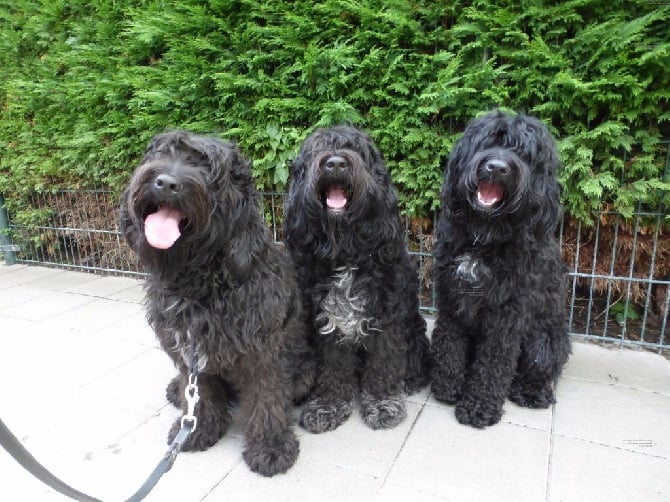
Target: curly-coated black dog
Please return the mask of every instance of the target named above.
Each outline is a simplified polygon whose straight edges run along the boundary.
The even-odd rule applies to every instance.
[[[232,404],[238,401],[247,419],[243,457],[252,470],[266,476],[286,471],[296,460],[300,448],[289,417],[291,400],[306,396],[314,382],[315,362],[307,342],[307,331],[294,269],[288,256],[272,241],[261,214],[250,165],[234,146],[210,137],[198,136],[181,130],[158,135],[152,140],[122,197],[120,223],[123,234],[149,274],[145,284],[147,317],[163,348],[179,369],[179,376],[168,388],[168,399],[179,399],[185,412],[187,403],[182,397],[188,378],[190,361],[195,360],[200,399],[195,409],[197,426],[184,445],[183,450],[204,450],[218,441],[230,425]],[[170,442],[179,430],[181,423],[177,419],[168,436]]]
[[[312,332],[318,360],[317,383],[302,412],[301,423],[309,431],[317,433],[335,429],[350,416],[354,399],[360,388],[361,414],[366,424],[373,429],[393,427],[407,417],[403,393],[413,393],[428,383],[428,340],[425,335],[426,323],[419,311],[417,268],[410,258],[400,220],[396,194],[380,153],[366,134],[351,126],[339,126],[331,128],[318,129],[305,140],[297,157],[292,163],[284,218],[286,244],[296,266],[306,308],[311,314]]]
[[[441,198],[442,206],[434,251],[438,316],[432,336],[431,355],[431,380],[433,396],[456,406],[455,414],[460,423],[480,427],[492,425],[500,420],[506,396],[523,407],[544,408],[554,402],[553,384],[571,352],[567,329],[565,305],[566,293],[566,268],[561,259],[556,233],[562,215],[559,186],[556,177],[560,164],[554,141],[545,125],[537,119],[521,114],[513,116],[496,110],[472,121],[449,156]]]

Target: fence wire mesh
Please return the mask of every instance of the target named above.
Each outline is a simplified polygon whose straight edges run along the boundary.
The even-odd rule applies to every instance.
[[[570,293],[567,302],[570,335],[578,338],[669,352],[668,317],[670,305],[670,238],[663,206],[656,212],[637,211],[632,219],[626,219],[614,212],[602,212],[592,227],[566,217],[560,229],[560,238],[564,258],[570,269]],[[112,192],[103,188],[94,188],[89,190],[63,191],[52,194],[34,194],[28,202],[41,224],[9,224],[13,241],[20,249],[16,256],[16,262],[97,273],[144,277],[142,267],[121,236],[117,224],[118,199]],[[421,311],[429,315],[436,314],[435,289],[432,278],[433,261],[432,256],[434,218],[404,218],[410,252],[416,257],[420,284]],[[263,210],[274,239],[281,242],[284,194],[274,192],[263,194]]]

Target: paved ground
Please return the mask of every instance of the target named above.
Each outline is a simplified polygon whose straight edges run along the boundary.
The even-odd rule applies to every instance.
[[[670,362],[657,354],[575,343],[574,353],[558,386],[558,404],[548,410],[526,410],[507,402],[502,423],[482,431],[457,424],[452,407],[436,402],[427,390],[409,399],[407,420],[392,431],[367,430],[357,414],[336,431],[314,436],[297,427],[302,449],[297,464],[286,474],[267,479],[250,472],[241,458],[242,442],[239,416],[231,432],[206,453],[182,453],[147,501],[374,501],[608,501],[670,501]],[[40,461],[71,485],[104,500],[123,500],[138,488],[166,450],[165,437],[171,422],[180,414],[164,400],[164,387],[173,374],[171,363],[158,347],[144,320],[140,281],[35,267],[0,265],[0,416]],[[0,501],[66,501],[30,476],[0,449]]]

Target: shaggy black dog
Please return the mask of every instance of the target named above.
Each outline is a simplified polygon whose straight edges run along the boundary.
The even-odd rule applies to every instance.
[[[566,268],[561,259],[556,230],[562,216],[556,173],[560,166],[554,141],[544,124],[535,118],[493,111],[471,122],[449,156],[441,199],[442,206],[435,249],[438,318],[432,337],[432,392],[436,398],[455,405],[458,422],[479,428],[499,422],[506,396],[522,406],[544,408],[554,402],[553,385],[570,353],[565,311]]]
[[[200,399],[195,409],[198,425],[184,445],[184,450],[203,450],[215,444],[231,424],[231,402],[238,401],[247,418],[244,457],[251,470],[267,476],[286,471],[296,460],[299,448],[289,415],[291,401],[307,394],[314,382],[315,364],[308,348],[306,327],[294,270],[288,256],[272,241],[261,214],[250,165],[233,146],[213,138],[197,136],[181,130],[158,135],[153,139],[121,199],[121,230],[149,274],[145,285],[147,317],[163,348],[178,368],[180,375],[168,388],[168,399],[179,399],[185,412],[187,407],[183,396],[192,357],[197,368]],[[171,441],[181,427],[178,419],[167,437]]]
[[[306,307],[311,315],[312,333],[319,361],[316,388],[305,405],[301,418],[302,425],[311,432],[319,433],[336,428],[349,417],[354,399],[360,387],[361,415],[368,426],[375,429],[395,426],[407,416],[402,392],[412,393],[428,383],[428,340],[425,335],[425,322],[419,312],[417,270],[408,253],[397,205],[397,197],[380,153],[367,135],[352,127],[340,126],[327,129],[319,129],[307,138],[291,167],[289,192],[285,209],[285,236],[287,247],[296,265]]]

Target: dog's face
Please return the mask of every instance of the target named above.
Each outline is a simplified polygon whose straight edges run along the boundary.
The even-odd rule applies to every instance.
[[[368,136],[356,128],[348,126],[338,126],[330,128],[316,130],[303,143],[299,153],[292,163],[289,181],[289,190],[285,208],[284,226],[287,245],[292,253],[300,252],[311,258],[335,259],[347,262],[359,260],[361,256],[374,256],[381,260],[392,261],[398,253],[403,237],[400,224],[396,193],[380,153]]]
[[[197,136],[182,130],[158,135],[150,143],[139,166],[135,170],[121,200],[121,229],[131,247],[138,253],[143,264],[150,269],[170,266],[174,267],[177,262],[191,260],[199,250],[213,252],[230,241],[240,230],[243,217],[254,204],[248,204],[256,192],[251,177],[251,164],[241,156],[234,146],[210,137]]]
[[[475,218],[488,224],[507,223],[518,225],[542,225],[544,230],[553,231],[560,215],[559,189],[555,174],[560,166],[554,141],[544,124],[537,119],[523,115],[511,116],[497,110],[474,120],[467,126],[463,136],[454,147],[450,155],[445,173],[445,184],[442,194],[442,205],[449,217]]]
[[[297,157],[292,163],[289,196],[289,204],[294,201],[307,209],[317,218],[325,216],[332,219],[352,219],[360,216],[388,197],[390,186],[390,178],[384,166],[381,155],[367,135],[352,127],[346,126],[337,126],[329,129],[318,129],[305,140]]]

